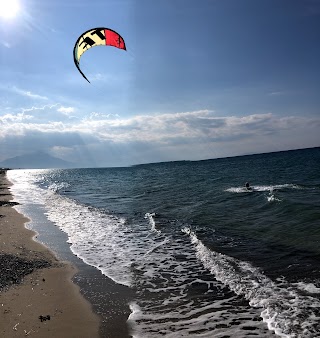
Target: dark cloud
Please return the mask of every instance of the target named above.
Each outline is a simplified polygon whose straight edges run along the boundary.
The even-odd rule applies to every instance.
[[[246,153],[263,152],[295,148],[319,145],[318,130],[320,123],[320,118],[304,118],[293,116],[281,117],[270,114],[257,114],[238,117],[218,117],[212,112],[204,110],[193,112],[136,116],[131,118],[95,119],[85,119],[70,123],[55,122],[45,123],[33,123],[32,119],[27,119],[21,115],[14,118],[2,118],[0,141],[0,160],[38,150],[46,151],[64,159],[84,165],[98,165],[105,166],[122,165],[180,159],[199,159],[220,156],[229,156]]]

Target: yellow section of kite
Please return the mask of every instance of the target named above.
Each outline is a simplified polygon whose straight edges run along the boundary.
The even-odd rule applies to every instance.
[[[81,36],[76,45],[75,57],[76,57],[77,62],[79,62],[81,55],[90,48],[94,46],[102,45],[106,45],[104,30],[99,31],[100,33],[101,34],[97,34],[97,30],[96,29],[92,29]],[[104,39],[101,39],[102,34],[104,37]],[[90,42],[93,41],[93,44]],[[87,42],[89,41],[90,43]]]

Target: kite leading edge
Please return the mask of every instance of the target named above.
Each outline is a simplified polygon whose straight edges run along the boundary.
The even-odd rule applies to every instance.
[[[77,40],[75,44],[73,52],[74,62],[79,71],[86,80],[90,83],[90,82],[81,70],[79,62],[81,57],[83,53],[92,47],[97,46],[113,46],[120,49],[126,50],[124,39],[116,32],[108,28],[102,27],[94,28],[87,31],[82,34]]]

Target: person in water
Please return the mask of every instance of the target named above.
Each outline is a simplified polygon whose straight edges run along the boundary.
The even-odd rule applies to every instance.
[[[252,188],[250,186],[249,182],[247,182],[246,181],[245,186],[247,190],[252,190]]]

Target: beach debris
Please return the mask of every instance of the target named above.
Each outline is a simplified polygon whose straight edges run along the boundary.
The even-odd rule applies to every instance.
[[[13,206],[21,204],[17,202],[2,201],[0,201],[0,206]]]
[[[17,326],[20,324],[18,323],[14,325],[13,330],[17,331]]]
[[[44,316],[40,315],[39,318],[41,322],[48,320],[50,320],[51,316],[50,318],[50,315]]]
[[[10,254],[0,254],[0,269],[1,273],[0,284],[0,290],[3,288],[11,285],[20,283],[23,277],[31,273],[36,269],[38,269],[50,267],[50,262],[41,259],[33,260],[24,259],[18,256]]]
[[[97,46],[112,46],[126,51],[126,48],[124,40],[118,33],[111,29],[103,27],[97,27],[99,28],[94,28],[87,31],[80,35],[76,42],[74,47],[73,54],[74,62],[77,68],[83,77],[90,83],[90,82],[81,70],[80,67],[80,58],[84,52],[92,47]]]
[[[24,332],[26,336],[30,334],[30,333],[34,331],[32,330],[28,331],[24,330]]]

